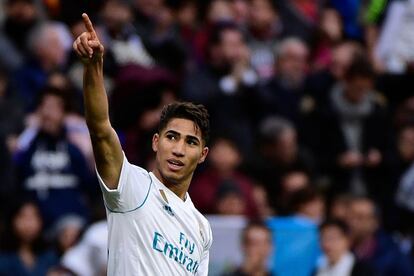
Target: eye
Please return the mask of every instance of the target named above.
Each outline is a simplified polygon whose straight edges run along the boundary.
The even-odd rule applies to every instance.
[[[171,140],[175,140],[176,138],[177,137],[173,134],[168,134],[166,135],[167,139]]]
[[[198,141],[197,141],[193,139],[190,139],[186,142],[190,145],[194,145],[194,146],[198,145]]]

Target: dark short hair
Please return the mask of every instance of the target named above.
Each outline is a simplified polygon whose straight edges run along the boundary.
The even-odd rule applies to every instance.
[[[43,101],[46,97],[47,96],[54,96],[59,98],[62,100],[63,106],[65,112],[69,112],[73,110],[73,105],[72,98],[70,94],[71,92],[67,90],[58,88],[51,86],[47,86],[43,88],[43,90],[39,93],[37,101],[37,106],[40,106],[43,102]]]
[[[158,129],[158,133],[165,129],[167,125],[172,119],[176,118],[187,119],[193,121],[200,130],[203,142],[206,144],[208,143],[210,134],[210,129],[209,114],[207,110],[204,106],[200,104],[196,104],[189,102],[175,102],[165,106],[162,111],[162,112]]]
[[[346,71],[345,74],[346,79],[352,79],[356,77],[361,77],[373,80],[376,76],[375,71],[369,59],[365,56],[361,54],[355,54],[350,65]]]
[[[294,213],[299,211],[302,206],[307,204],[316,200],[324,200],[323,196],[321,193],[311,186],[309,186],[301,189],[293,193],[289,201],[289,208],[290,212]]]
[[[323,231],[325,229],[329,227],[335,227],[339,229],[342,233],[343,235],[348,237],[350,233],[350,231],[349,227],[343,220],[337,219],[331,219],[324,221],[319,227],[319,231]]]
[[[222,41],[223,37],[223,33],[227,31],[232,31],[239,32],[242,36],[243,40],[245,40],[245,37],[242,31],[238,26],[236,23],[229,21],[222,21],[213,25],[208,39],[208,45],[209,47],[219,45]]]
[[[263,220],[251,220],[243,229],[241,233],[241,243],[244,245],[247,241],[247,235],[250,230],[254,228],[259,228],[265,230],[269,235],[270,239],[272,238],[271,235],[272,234],[270,229]]]

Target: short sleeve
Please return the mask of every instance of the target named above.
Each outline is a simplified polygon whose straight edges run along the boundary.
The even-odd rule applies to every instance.
[[[209,260],[209,251],[207,250],[205,250],[201,258],[199,267],[198,267],[196,275],[199,276],[208,276]]]
[[[117,189],[109,189],[102,179],[97,170],[96,169],[97,175],[103,195],[105,205],[109,211],[121,213],[132,211],[137,209],[144,205],[148,197],[152,181],[148,172],[144,169],[131,164],[128,161],[124,153],[123,162]]]
[[[209,223],[207,220],[206,226],[207,234],[207,238],[202,255],[200,260],[200,264],[198,269],[196,275],[205,276],[209,275],[208,274],[209,262],[209,250],[211,246],[213,241],[211,228]]]

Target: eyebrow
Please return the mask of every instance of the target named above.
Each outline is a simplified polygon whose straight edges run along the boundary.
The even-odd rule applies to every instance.
[[[164,133],[166,134],[170,133],[171,134],[179,136],[180,136],[182,135],[178,132],[173,130],[168,130]],[[190,139],[195,140],[200,143],[200,139],[196,136],[190,135],[186,135],[186,138]]]

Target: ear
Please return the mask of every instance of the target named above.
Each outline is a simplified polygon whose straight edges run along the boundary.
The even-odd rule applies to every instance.
[[[209,148],[208,147],[204,147],[202,151],[200,159],[199,158],[198,164],[200,164],[204,162],[206,158],[209,151]]]
[[[153,135],[152,142],[152,148],[154,152],[157,152],[158,150],[159,135],[160,134],[156,133]]]

